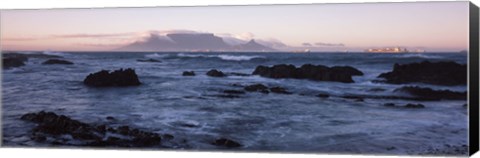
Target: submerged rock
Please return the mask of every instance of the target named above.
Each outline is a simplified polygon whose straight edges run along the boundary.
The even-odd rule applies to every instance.
[[[61,64],[66,65],[71,65],[75,63],[66,60],[54,59],[50,59],[42,63],[44,65]]]
[[[161,61],[154,59],[150,59],[152,58],[148,59],[137,59],[138,62],[161,62]]]
[[[328,94],[322,94],[324,93],[316,95],[317,97],[322,98],[328,98],[331,96]]]
[[[196,75],[194,71],[184,71],[182,74],[182,76],[195,76]]]
[[[206,73],[206,75],[213,77],[225,77],[226,75],[221,71],[214,69],[211,70]]]
[[[116,70],[110,73],[109,71],[105,70],[100,71],[92,74],[90,74],[83,80],[84,84],[89,86],[96,87],[114,87],[137,86],[141,84],[136,73],[135,74],[135,70],[129,68],[129,69],[122,70],[124,69]]]
[[[281,87],[272,87],[271,89],[270,87],[270,91],[273,93],[286,94],[292,94],[292,93],[287,91],[285,88]]]
[[[240,90],[224,90],[223,93],[232,94],[245,94],[245,92]]]
[[[227,75],[234,76],[251,76],[251,74],[240,73],[236,72],[231,72],[227,73]]]
[[[251,85],[244,87],[244,90],[251,92],[258,92],[265,93],[269,93],[268,88],[268,87],[262,84],[254,84],[252,85]]]
[[[259,75],[263,77],[274,78],[287,78],[302,79],[306,79],[318,81],[331,81],[347,83],[354,83],[352,76],[363,75],[361,71],[349,66],[336,66],[331,68],[326,66],[321,65],[317,65],[307,64],[303,65],[299,68],[297,68],[293,65],[279,64],[281,65],[275,65],[271,67],[263,66],[257,66],[252,75]]]
[[[430,88],[424,88],[416,86],[407,86],[394,90],[397,92],[405,92],[412,95],[416,97],[420,100],[440,100],[444,99],[449,100],[466,100],[467,98],[467,92],[456,92],[448,90],[434,90]]]
[[[404,106],[406,108],[425,108],[425,105],[421,104],[412,104],[410,103]]]
[[[235,148],[243,146],[239,143],[235,141],[229,139],[223,138],[219,138],[221,139],[218,139],[213,142],[212,141],[212,145],[221,146],[221,147],[234,148]]]
[[[386,103],[382,105],[386,107],[402,108],[425,108],[425,105],[421,104],[417,104],[409,103],[403,106],[397,106],[396,104],[392,103]]]
[[[387,83],[396,84],[413,83],[417,82],[438,85],[445,85],[449,86],[454,85],[466,85],[467,81],[467,65],[463,64],[459,64],[454,62],[434,62],[424,61],[419,63],[403,64],[395,64],[392,72],[383,73],[378,76],[380,78],[385,78]]]
[[[390,107],[394,107],[397,106],[393,103],[386,103],[382,105],[385,106]]]
[[[357,102],[363,102],[364,101],[364,97],[362,96],[342,96],[342,98],[351,99],[352,99]]]
[[[100,146],[123,147],[142,147],[157,146],[161,145],[161,137],[159,134],[140,130],[127,126],[123,126],[116,128],[109,127],[105,125],[101,125],[97,126],[85,123],[75,120],[63,115],[58,115],[52,112],[46,112],[42,111],[37,113],[28,113],[20,117],[22,120],[36,123],[37,125],[32,131],[32,140],[39,141],[44,141],[48,140],[47,137],[51,137],[56,140],[51,142],[52,144],[65,145],[72,145],[68,140],[64,140],[61,138],[65,135],[70,135],[75,142],[81,144],[73,144],[73,145],[88,146]]]

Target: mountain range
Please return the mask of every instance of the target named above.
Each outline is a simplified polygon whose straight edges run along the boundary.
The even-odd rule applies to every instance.
[[[137,41],[121,47],[116,50],[123,51],[236,51],[240,52],[255,51],[275,51],[275,49],[263,45],[258,43],[253,39],[247,42],[242,44],[232,45],[225,42],[223,38],[215,35],[211,33],[171,33],[164,36],[153,34],[143,40]]]

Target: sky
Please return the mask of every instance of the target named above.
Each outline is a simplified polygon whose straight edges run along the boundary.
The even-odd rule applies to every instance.
[[[284,5],[238,6],[184,7],[128,8],[23,10],[1,10],[0,15],[0,45],[2,50],[75,51],[106,51],[115,49],[146,38],[153,34],[158,34],[162,35],[174,32],[210,33],[223,38],[231,38],[246,41],[253,39],[260,41],[264,44],[271,43],[276,50],[297,50],[310,49],[316,51],[362,51],[368,48],[375,48],[399,46],[411,49],[421,49],[432,52],[441,51],[460,51],[468,48],[468,2],[417,2],[415,3],[374,3],[340,4]]]

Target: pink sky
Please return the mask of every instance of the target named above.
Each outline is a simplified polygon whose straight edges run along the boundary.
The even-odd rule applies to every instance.
[[[152,34],[165,34],[169,32],[204,32],[213,33],[218,36],[245,40],[254,39],[266,42],[280,42],[287,45],[276,49],[283,50],[310,49],[324,51],[341,51],[345,50],[358,51],[372,47],[381,47],[400,46],[412,49],[424,49],[428,51],[458,51],[467,49],[468,43],[468,2],[419,2],[415,3],[384,3],[338,4],[290,5],[238,6],[192,7],[129,8],[93,9],[14,10],[1,10],[0,37],[2,50],[29,50],[78,51],[100,51],[111,50],[142,39]]]

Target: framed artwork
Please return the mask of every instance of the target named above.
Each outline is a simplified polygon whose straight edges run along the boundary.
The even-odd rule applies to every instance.
[[[2,147],[113,149],[196,151],[219,151],[332,154],[465,156],[475,153],[478,149],[478,67],[478,7],[467,1],[420,2],[274,5],[120,8],[0,10],[0,41],[2,60],[1,113]]]

